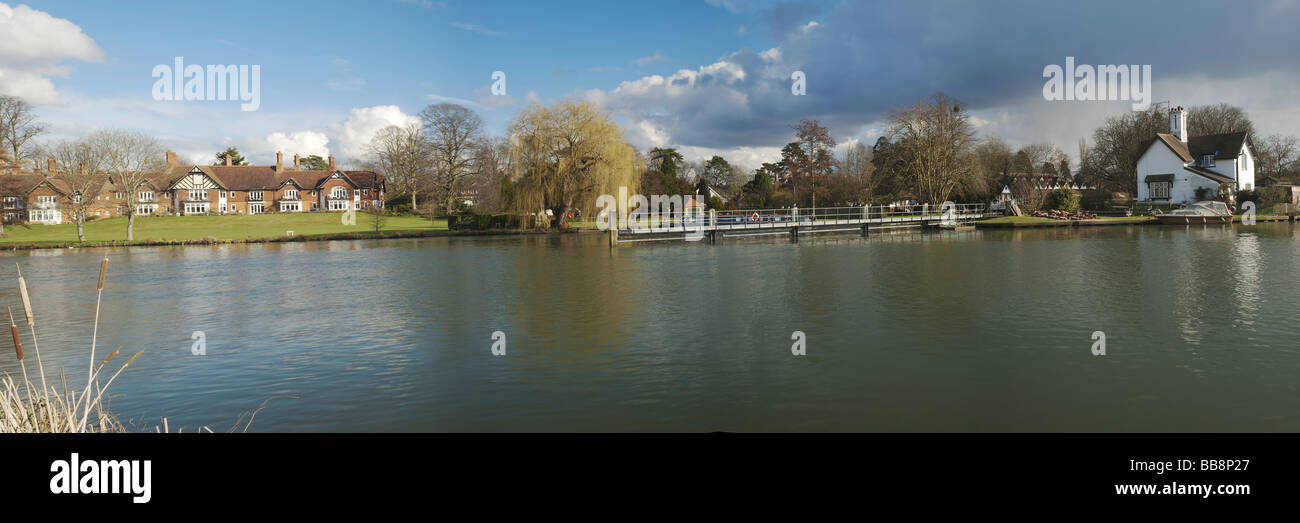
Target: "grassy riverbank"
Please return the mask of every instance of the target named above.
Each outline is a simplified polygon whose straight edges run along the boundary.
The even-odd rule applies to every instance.
[[[219,241],[255,241],[289,237],[291,230],[294,237],[312,238],[318,236],[340,235],[375,236],[372,215],[357,212],[355,225],[343,225],[341,213],[313,213],[287,214],[268,214],[209,216],[143,217],[135,219],[134,241],[145,244],[174,242]],[[0,247],[46,247],[78,244],[75,224],[54,225],[5,225],[5,237],[0,238]],[[388,216],[383,218],[382,236],[418,235],[427,232],[447,230],[446,219],[431,220],[418,216]],[[86,243],[97,244],[124,242],[126,238],[126,218],[111,218],[88,222],[85,226]]]

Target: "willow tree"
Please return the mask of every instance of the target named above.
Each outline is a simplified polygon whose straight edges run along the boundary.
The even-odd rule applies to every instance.
[[[565,100],[551,105],[533,105],[520,114],[509,130],[509,143],[514,185],[511,195],[511,206],[516,210],[529,213],[550,211],[554,214],[548,226],[566,227],[568,214],[572,209],[593,210],[596,197],[603,194],[616,195],[622,186],[633,192],[639,185],[639,175],[644,167],[634,148],[624,140],[621,128],[602,110],[584,101]]]

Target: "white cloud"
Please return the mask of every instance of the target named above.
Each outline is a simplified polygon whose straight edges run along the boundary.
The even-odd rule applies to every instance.
[[[462,98],[452,97],[435,94],[426,94],[425,97],[428,100],[438,102],[472,106],[477,105],[476,101]]]
[[[329,139],[325,133],[313,131],[298,131],[290,133],[276,132],[267,136],[265,141],[271,150],[282,152],[288,157],[297,154],[303,156],[318,155],[323,158],[328,157],[330,152],[328,147]]]
[[[639,58],[633,61],[639,66],[644,66],[649,64],[666,60],[667,58],[656,51],[653,55],[648,56]]]
[[[337,144],[338,151],[348,158],[354,160],[364,157],[366,147],[377,132],[389,126],[402,126],[421,123],[419,118],[402,112],[395,104],[351,109],[348,119],[342,123],[331,126],[329,133]]]
[[[0,93],[14,95],[36,104],[60,104],[60,97],[50,77],[66,77],[70,69],[61,63],[66,60],[77,60],[89,62],[103,62],[103,55],[98,45],[75,24],[65,19],[57,18],[24,5],[13,7],[5,3],[0,3],[0,59]]]
[[[456,28],[480,34],[485,36],[500,37],[506,35],[506,33],[501,31],[490,29],[481,25],[462,22],[453,22],[451,25]]]

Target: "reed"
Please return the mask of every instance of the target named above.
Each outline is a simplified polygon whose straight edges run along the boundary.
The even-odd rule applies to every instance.
[[[20,268],[18,280],[23,309],[40,375],[40,387],[36,388],[28,377],[22,340],[10,307],[11,332],[15,353],[22,370],[22,387],[7,374],[0,378],[0,432],[118,432],[127,430],[107,408],[107,392],[112,384],[144,351],[137,352],[117,369],[108,369],[108,364],[120,353],[116,349],[100,362],[95,361],[99,315],[108,262],[106,257],[101,263],[96,291],[98,293],[86,383],[81,390],[69,390],[65,382],[61,388],[51,387],[47,381],[39,347],[31,298]],[[109,377],[101,384],[101,378],[104,374]]]

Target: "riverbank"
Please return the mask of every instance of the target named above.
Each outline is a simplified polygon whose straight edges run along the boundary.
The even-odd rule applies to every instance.
[[[44,225],[8,225],[0,242],[0,250],[21,250],[99,247],[208,245],[349,240],[458,236],[550,234],[555,232],[522,230],[450,231],[442,218],[432,220],[419,216],[385,216],[376,231],[371,215],[358,212],[355,225],[342,224],[342,213],[313,213],[309,214],[271,214],[220,216],[143,217],[136,219],[133,242],[125,239],[126,218],[114,218],[89,222],[84,225],[87,242],[76,241],[76,224]]]
[[[1024,228],[1047,227],[1100,226],[1133,225],[1158,225],[1159,221],[1155,218],[1150,216],[1118,217],[1109,217],[1081,220],[1058,220],[1046,218],[1023,216],[1008,216],[974,222],[977,228]],[[1259,222],[1284,222],[1292,220],[1288,215],[1257,215],[1255,219]],[[1233,222],[1241,223],[1241,216],[1234,216]]]

